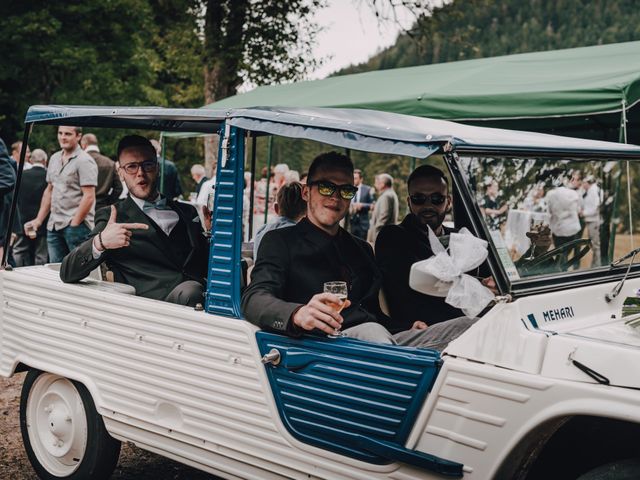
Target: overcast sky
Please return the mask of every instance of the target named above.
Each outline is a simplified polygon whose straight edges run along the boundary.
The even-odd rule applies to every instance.
[[[325,27],[318,37],[318,44],[315,50],[316,58],[329,57],[324,66],[312,73],[309,79],[316,79],[323,78],[336,71],[351,64],[364,62],[376,53],[386,47],[393,45],[401,28],[408,28],[413,22],[415,18],[408,10],[398,7],[396,11],[401,26],[390,22],[379,23],[366,0],[328,0],[328,6],[320,11],[316,16],[318,24]]]

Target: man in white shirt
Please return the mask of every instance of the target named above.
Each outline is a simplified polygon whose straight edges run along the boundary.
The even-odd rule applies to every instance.
[[[119,176],[126,183],[129,193],[128,197],[107,208],[100,210],[96,215],[95,227],[88,239],[64,258],[60,273],[63,282],[76,282],[86,277],[91,271],[104,262],[114,274],[115,280],[135,287],[137,295],[193,307],[202,302],[208,262],[208,243],[194,207],[189,204],[165,198],[158,193],[158,163],[155,151],[148,139],[135,135],[123,137],[118,146]],[[208,221],[206,227],[210,231],[210,215],[204,215]]]
[[[600,218],[601,195],[601,191],[596,182],[594,176],[587,176],[582,185],[585,192],[583,199],[583,206],[582,215],[592,247],[592,267],[601,266],[600,234],[601,216]]]
[[[53,263],[59,263],[64,256],[86,239],[94,225],[95,190],[98,179],[98,168],[93,158],[83,151],[80,146],[82,131],[81,127],[59,126],[57,136],[61,150],[53,154],[49,161],[46,178],[48,185],[44,192],[37,216],[24,224],[25,234],[40,228],[48,217],[47,226],[47,241],[49,261]]]
[[[575,239],[579,238],[581,228],[579,216],[581,205],[581,200],[576,190],[569,188],[565,185],[561,185],[550,191],[546,197],[546,201],[550,216],[550,227],[554,243],[556,248]]]

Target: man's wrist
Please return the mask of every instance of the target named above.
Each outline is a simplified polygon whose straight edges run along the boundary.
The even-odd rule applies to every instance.
[[[104,245],[101,235],[101,232],[100,232],[95,236],[93,240],[93,245],[96,250],[101,253],[108,249]]]

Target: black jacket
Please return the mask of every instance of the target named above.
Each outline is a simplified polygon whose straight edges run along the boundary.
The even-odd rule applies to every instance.
[[[341,228],[334,238],[315,226],[305,218],[295,226],[269,231],[263,238],[260,245],[257,260],[251,276],[251,282],[242,296],[242,310],[246,319],[262,328],[293,334],[293,329],[289,322],[292,314],[311,299],[313,295],[323,292],[323,283],[331,281],[348,281],[351,306],[340,313],[344,319],[343,329],[367,322],[377,322],[387,327],[389,320],[381,311],[377,300],[382,278],[376,265],[370,245],[356,238]]]
[[[383,288],[393,322],[391,333],[410,329],[415,321],[420,320],[431,325],[464,315],[462,311],[446,303],[444,298],[426,295],[415,291],[409,285],[409,276],[411,267],[413,263],[429,258],[433,255],[426,232],[419,225],[413,214],[408,214],[401,224],[383,227],[376,240],[375,248],[377,261],[383,276]],[[445,227],[445,233],[449,234],[456,231]]]
[[[115,203],[118,223],[145,223],[151,227],[147,230],[133,230],[130,245],[119,249],[108,250],[97,259],[93,259],[92,250],[93,237],[105,228],[111,213],[111,207],[101,209],[95,215],[95,227],[90,238],[77,247],[63,259],[60,275],[63,281],[68,283],[80,281],[104,261],[114,273],[115,280],[135,287],[137,295],[153,299],[164,300],[170,291],[181,282],[188,280],[194,280],[204,283],[207,271],[208,259],[208,243],[202,232],[201,222],[192,220],[197,217],[197,212],[191,205],[168,200],[167,205],[179,214],[180,220],[168,237],[151,218],[144,214],[131,198],[128,197]]]
[[[14,232],[20,234],[24,234],[23,228],[23,224],[37,217],[43,194],[48,185],[46,179],[47,169],[38,165],[23,171],[18,197],[18,220],[14,226]],[[47,220],[45,220],[38,230],[38,235],[44,235],[46,231]]]
[[[8,231],[8,224],[10,212],[10,207],[12,198],[11,191],[14,189],[16,181],[16,170],[15,161],[10,157],[4,141],[0,138],[0,246],[4,246],[5,242],[5,236]]]

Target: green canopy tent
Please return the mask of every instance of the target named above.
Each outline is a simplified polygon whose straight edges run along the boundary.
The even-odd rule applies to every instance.
[[[562,50],[521,54],[331,77],[327,79],[261,87],[208,105],[204,108],[222,109],[259,106],[308,107],[317,106],[363,108],[512,129],[538,131],[578,137],[640,143],[640,42],[622,43]]]

